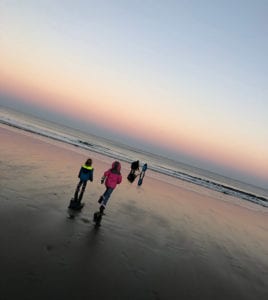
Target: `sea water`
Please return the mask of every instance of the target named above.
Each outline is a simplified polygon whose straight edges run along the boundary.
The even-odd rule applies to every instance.
[[[147,152],[113,141],[109,140],[72,128],[55,123],[40,119],[36,117],[9,109],[4,107],[0,107],[0,123],[51,139],[63,142],[74,146],[101,154],[105,156],[130,163],[135,160],[139,159],[142,163],[146,162],[150,170],[153,171],[153,176],[157,178],[158,174],[166,174],[169,178],[173,178],[172,182],[178,180],[182,180],[216,191],[264,206],[268,208],[268,190],[241,182],[201,169],[164,157]]]

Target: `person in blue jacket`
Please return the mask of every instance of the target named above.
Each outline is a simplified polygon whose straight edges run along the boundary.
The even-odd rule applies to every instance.
[[[142,168],[142,172],[144,172],[144,174],[147,169],[148,168],[147,163],[144,163],[143,167]]]
[[[74,196],[74,201],[76,201],[80,203],[83,197],[84,192],[86,188],[87,182],[90,181],[92,182],[93,180],[93,175],[94,169],[92,166],[92,159],[89,158],[85,163],[85,164],[81,166],[78,176],[78,177],[80,180],[76,188]],[[81,188],[81,192],[80,192],[80,188]],[[82,186],[82,188],[80,187]],[[80,193],[79,195],[79,191]]]
[[[145,174],[145,173],[147,169],[148,168],[147,163],[145,163],[142,168],[142,170],[140,174],[139,181],[138,179],[138,184],[139,186],[142,185]]]

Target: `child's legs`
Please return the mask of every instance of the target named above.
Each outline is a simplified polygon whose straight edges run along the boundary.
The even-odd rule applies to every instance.
[[[108,188],[107,186],[106,190],[103,195],[103,199],[102,203],[105,207],[114,189],[112,188]]]
[[[74,198],[77,199],[78,198],[78,194],[81,186],[83,182],[83,181],[80,180],[78,184],[77,185],[75,192]]]
[[[79,201],[81,201],[85,190],[86,189],[87,181],[83,181],[82,183],[82,187],[79,197]]]

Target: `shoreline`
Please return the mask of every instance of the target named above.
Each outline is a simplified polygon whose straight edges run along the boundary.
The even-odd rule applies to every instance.
[[[214,181],[195,176],[190,175],[183,172],[176,171],[161,167],[157,169],[151,166],[148,167],[153,171],[174,178],[195,184],[206,188],[212,190],[247,201],[252,202],[256,204],[268,208],[268,198],[254,194],[250,192],[245,191]],[[108,153],[102,149],[94,149],[94,145],[80,140],[68,141],[62,137],[57,137],[33,130],[34,129],[25,128],[19,125],[14,124],[6,121],[0,120],[0,123],[5,126],[6,126],[27,132],[44,137],[50,139],[68,144],[79,148],[97,153],[111,158],[118,159],[127,163],[132,161],[116,154],[112,154]],[[165,171],[162,170],[165,169]]]
[[[100,180],[102,173],[113,162],[109,158],[54,141],[45,141],[28,133],[22,133],[15,130],[1,130],[1,135],[5,141],[1,148],[1,170],[0,233],[2,237],[2,247],[0,247],[0,261],[5,274],[0,282],[2,300],[28,299],[54,299],[63,298],[67,300],[76,298],[150,300],[161,299],[165,300],[174,299],[196,300],[207,299],[266,300],[268,295],[266,284],[268,277],[268,266],[267,257],[268,235],[267,210],[250,202],[244,207],[230,201],[229,196],[183,182],[176,186],[153,176],[149,169],[141,187],[129,183],[126,178],[130,164],[122,163],[123,182],[117,187],[108,203],[106,214],[99,230],[95,230],[91,215],[98,209],[97,199],[103,190]],[[94,182],[88,184],[84,198],[85,208],[72,219],[69,218],[67,207],[77,185],[77,174],[81,165],[88,156],[92,156],[94,169]]]

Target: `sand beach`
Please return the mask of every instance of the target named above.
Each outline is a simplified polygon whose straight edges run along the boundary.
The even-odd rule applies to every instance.
[[[162,175],[153,173],[149,168],[146,174],[143,185],[139,187],[135,181],[132,185],[126,180],[130,165],[122,163],[123,183],[113,192],[100,228],[95,230],[91,215],[98,209],[97,201],[104,189],[100,182],[103,171],[110,167],[113,159],[69,145],[9,127],[1,124],[0,129],[1,144],[0,149],[1,174],[0,181],[0,233],[1,237],[0,258],[1,271],[0,290],[0,300],[51,299],[135,299],[139,300],[180,299],[209,299],[264,300],[268,299],[268,210],[264,207]],[[89,157],[93,158],[94,174],[94,182],[88,184],[84,197],[85,208],[71,217],[67,208],[77,183],[77,174],[81,165]]]

